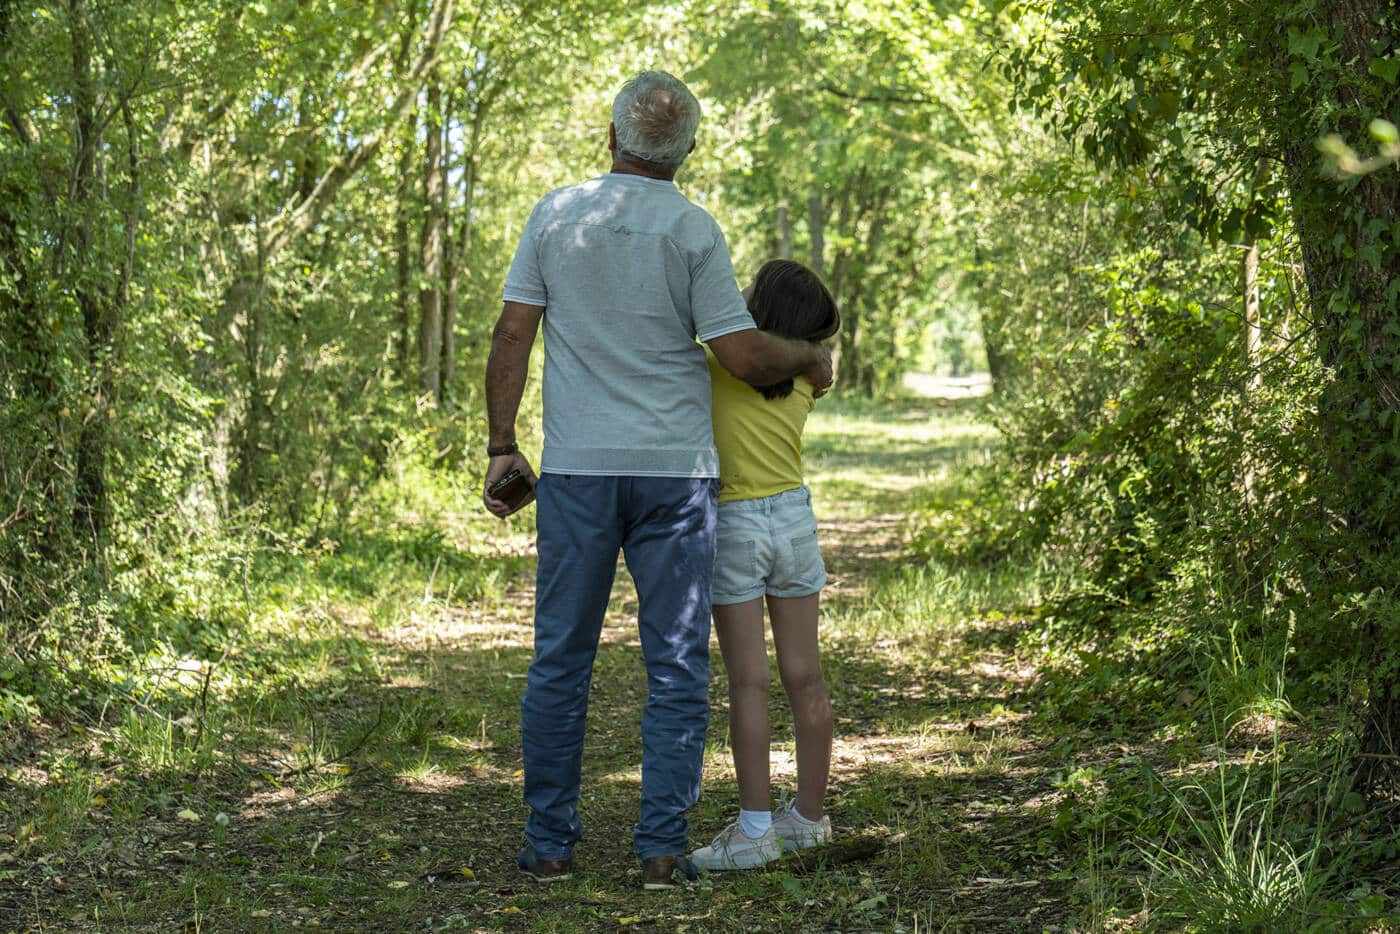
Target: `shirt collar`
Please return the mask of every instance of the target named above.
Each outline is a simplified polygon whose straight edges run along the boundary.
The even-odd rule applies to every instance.
[[[600,176],[600,180],[619,180],[631,183],[635,182],[654,187],[673,189],[677,187],[673,180],[659,179],[627,173],[610,172]]]

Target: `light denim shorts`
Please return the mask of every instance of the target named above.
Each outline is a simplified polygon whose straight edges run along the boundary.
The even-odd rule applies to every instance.
[[[717,560],[714,579],[713,603],[719,605],[742,603],[766,595],[782,598],[804,597],[819,592],[826,582],[826,572],[818,544],[817,525],[812,509],[810,490],[805,486],[757,499],[719,503],[717,537]]]

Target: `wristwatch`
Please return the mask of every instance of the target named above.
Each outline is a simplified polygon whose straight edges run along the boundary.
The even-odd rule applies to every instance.
[[[505,445],[499,446],[488,446],[487,450],[488,456],[493,457],[510,455],[516,453],[518,449],[517,443],[513,441]]]

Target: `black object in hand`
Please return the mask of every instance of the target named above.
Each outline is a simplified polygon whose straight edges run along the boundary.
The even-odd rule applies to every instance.
[[[518,469],[514,469],[488,487],[487,494],[505,503],[511,512],[515,512],[524,505],[533,488],[526,476]]]

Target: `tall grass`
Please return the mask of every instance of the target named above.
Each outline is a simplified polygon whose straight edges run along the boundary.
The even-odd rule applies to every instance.
[[[1287,643],[1276,660],[1265,651],[1249,651],[1238,639],[1236,626],[1228,629],[1228,651],[1213,656],[1207,672],[1210,715],[1221,756],[1214,769],[1214,783],[1194,782],[1170,793],[1177,832],[1141,849],[1155,877],[1152,888],[1163,916],[1201,930],[1259,932],[1308,929],[1320,915],[1318,910],[1334,891],[1337,874],[1347,865],[1345,855],[1335,859],[1326,841],[1332,804],[1346,788],[1347,774],[1340,746],[1333,745],[1328,767],[1305,796],[1306,808],[1301,821],[1291,811],[1283,775],[1284,751],[1279,727],[1293,710],[1286,697]],[[1242,764],[1232,768],[1224,756],[1232,727],[1265,716],[1270,726],[1267,747],[1253,749]],[[1242,776],[1232,788],[1231,772]]]
[[[1153,888],[1162,905],[1162,916],[1208,931],[1271,931],[1304,929],[1326,894],[1339,865],[1324,862],[1326,814],[1319,814],[1308,837],[1293,839],[1281,817],[1281,789],[1274,769],[1271,783],[1261,791],[1253,786],[1251,773],[1236,791],[1228,788],[1224,766],[1218,769],[1219,783],[1209,791],[1202,785],[1191,785],[1174,795],[1176,812],[1184,828],[1176,839],[1143,850],[1155,877]]]

